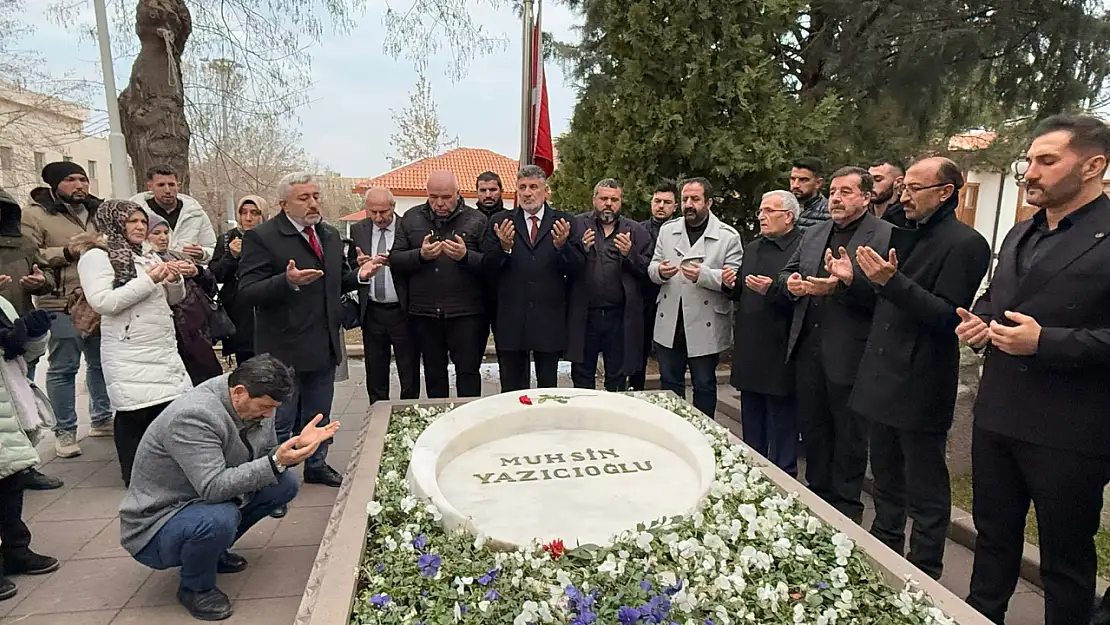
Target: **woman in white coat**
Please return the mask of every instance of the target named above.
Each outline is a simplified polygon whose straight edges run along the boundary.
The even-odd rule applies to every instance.
[[[142,251],[147,234],[147,215],[138,204],[122,200],[107,200],[99,207],[95,215],[96,225],[102,237],[92,242],[88,251],[81,254],[77,269],[87,303],[101,316],[101,359],[108,394],[115,411],[115,441],[124,483],[128,485],[135,452],[145,430],[169,403],[192,387],[191,382],[177,350],[173,315],[170,306],[184,298],[185,288],[177,261],[166,262],[153,253]]]

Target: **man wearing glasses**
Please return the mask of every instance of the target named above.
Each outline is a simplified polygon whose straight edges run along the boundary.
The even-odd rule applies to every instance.
[[[936,580],[941,577],[946,536],[950,519],[951,500],[945,452],[957,394],[960,353],[955,330],[960,321],[957,307],[969,307],[987,270],[992,252],[983,236],[957,219],[958,193],[964,181],[958,165],[946,158],[925,158],[908,169],[901,198],[910,232],[895,231],[895,247],[885,257],[870,247],[860,247],[854,257],[878,295],[871,331],[849,406],[868,419],[876,517],[870,532],[894,551],[904,555],[907,508],[913,521],[908,560]]]

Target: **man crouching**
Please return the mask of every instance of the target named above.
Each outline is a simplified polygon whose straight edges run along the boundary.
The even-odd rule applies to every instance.
[[[294,498],[300,486],[296,474],[286,470],[304,461],[339,429],[338,421],[319,429],[319,415],[297,435],[278,447],[272,418],[277,407],[294,393],[293,373],[279,360],[265,353],[245,361],[233,372],[206,381],[175,400],[146,431],[137,450],[130,487],[120,506],[121,544],[138,562],[157,570],[181,567],[178,599],[194,618],[202,620],[224,620],[234,613],[229,599],[216,585],[217,574],[238,573],[247,567],[246,559],[227,550],[255,524]]]

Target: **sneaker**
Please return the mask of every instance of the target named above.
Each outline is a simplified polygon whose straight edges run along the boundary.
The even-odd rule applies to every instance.
[[[56,558],[40,555],[27,548],[22,548],[3,554],[4,574],[43,575],[56,571],[60,567],[60,563]]]
[[[89,437],[104,438],[114,437],[114,419],[110,418],[99,424],[95,424],[90,428]]]
[[[17,594],[17,587],[12,581],[5,577],[0,576],[0,601],[12,598]]]
[[[57,478],[46,475],[33,468],[21,472],[21,484],[25,489],[32,490],[52,490],[64,487],[63,481]]]
[[[232,605],[227,595],[217,588],[202,592],[188,590],[180,587],[177,592],[177,599],[195,619],[206,621],[216,621],[228,619],[233,613]]]
[[[81,455],[82,451],[76,440],[76,432],[63,431],[56,434],[55,449],[57,456],[61,458],[72,458]]]

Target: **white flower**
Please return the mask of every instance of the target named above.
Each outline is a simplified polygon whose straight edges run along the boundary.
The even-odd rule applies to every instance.
[[[383,539],[383,544],[387,550],[391,551],[395,551],[398,547],[397,541],[390,536],[388,536]]]
[[[515,625],[527,625],[536,621],[538,614],[539,605],[534,601],[525,601],[521,608],[521,611],[512,623]]]
[[[488,539],[485,534],[479,532],[475,538],[474,543],[474,549],[479,550],[483,549],[486,544]],[[496,555],[501,556],[501,553]]]
[[[375,501],[370,501],[367,505],[367,514],[372,517],[376,517],[382,512],[384,508],[379,502]]]
[[[727,592],[731,589],[731,585],[730,581],[726,576],[720,575],[714,581],[714,586],[719,589],[723,591]]]
[[[483,600],[478,603],[478,608],[480,612],[484,613],[488,611],[491,602],[487,600]]]
[[[414,497],[410,495],[405,497],[401,501],[401,507],[402,511],[406,514],[410,512],[417,506],[418,500]]]
[[[837,623],[838,615],[834,608],[827,608],[818,618],[816,622],[819,625],[834,625]]]
[[[657,580],[663,585],[667,587],[674,587],[677,583],[677,577],[675,573],[671,571],[662,571],[657,576]]]
[[[455,622],[460,621],[462,616],[462,612],[460,604],[456,602],[453,609],[453,614]]]
[[[425,505],[425,511],[437,522],[442,520],[442,516],[440,512],[437,507],[430,503]]]
[[[643,550],[649,552],[651,551],[651,544],[655,537],[649,532],[643,531],[638,533],[635,539],[635,542],[638,547]]]
[[[556,572],[556,579],[561,588],[565,588],[571,584],[571,579],[568,573],[561,569]]]

